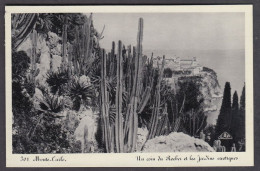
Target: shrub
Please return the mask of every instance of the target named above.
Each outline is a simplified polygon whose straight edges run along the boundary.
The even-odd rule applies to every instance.
[[[62,125],[61,124],[57,124],[53,122],[44,122],[40,125],[42,126],[37,127],[34,138],[33,136],[32,139],[32,141],[37,144],[37,148],[38,152],[36,153],[65,153],[68,148],[70,147],[66,132],[61,130]]]
[[[33,108],[33,104],[31,99],[28,93],[31,95],[32,94],[29,90],[29,93],[27,87],[25,83],[27,70],[29,69],[30,59],[23,50],[18,52],[13,52],[12,55],[12,101],[13,123],[12,127],[13,131],[13,143],[12,141],[13,148],[13,152],[16,153],[28,153],[33,148],[29,142],[28,144],[28,133],[34,123],[33,119],[32,119],[35,115]]]
[[[171,78],[173,73],[173,72],[170,68],[166,68],[164,71],[164,77],[169,78]]]
[[[25,78],[27,70],[29,69],[30,63],[30,59],[27,55],[26,52],[22,51],[18,51],[20,52],[13,52],[12,55],[12,78],[13,80],[17,80],[21,81],[22,78]]]
[[[27,78],[26,77],[24,84],[24,86],[27,92],[30,96],[30,98],[31,96],[32,98],[35,93],[35,83]]]

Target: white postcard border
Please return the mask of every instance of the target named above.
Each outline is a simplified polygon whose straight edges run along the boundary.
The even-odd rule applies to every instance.
[[[6,82],[6,161],[6,167],[178,167],[231,166],[254,166],[254,148],[253,119],[254,115],[253,110],[253,20],[252,5],[205,5],[201,6],[197,5],[191,6],[174,6],[168,5],[170,6],[6,6],[5,23],[5,34],[6,56],[5,60]],[[11,13],[59,13],[57,12],[80,13],[91,13],[89,12],[98,13],[157,13],[180,12],[245,12],[245,69],[246,75],[245,79],[246,85],[246,152],[232,153],[234,152],[214,153],[203,153],[205,152],[190,153],[116,153],[109,154],[105,153],[65,154],[12,154],[12,98],[11,51]],[[52,161],[46,162],[32,161],[36,156],[40,156],[42,158],[53,158],[57,159],[61,157],[67,161]],[[182,158],[182,160],[168,161],[158,161],[158,156],[166,160],[167,156]],[[206,160],[197,162],[198,154],[202,157],[208,156],[216,158],[213,160]],[[216,160],[220,157],[234,157],[239,159],[230,161],[228,160]],[[137,158],[139,156],[145,159],[150,158],[155,158],[155,161],[138,161]],[[31,161],[21,161],[21,157],[27,158]],[[196,161],[188,160],[191,156],[195,157]]]

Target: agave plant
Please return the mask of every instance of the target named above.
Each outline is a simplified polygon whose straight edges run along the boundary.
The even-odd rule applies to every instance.
[[[46,81],[51,88],[51,93],[61,95],[63,92],[64,94],[64,88],[69,81],[69,71],[65,69],[66,70],[62,70],[60,69],[56,72],[50,72],[47,74],[47,78]]]
[[[58,115],[59,112],[62,111],[63,107],[63,100],[61,100],[59,96],[53,95],[50,94],[47,89],[41,88],[42,89],[43,97],[42,99],[37,99],[39,102],[39,107],[41,108],[36,108],[40,114],[37,120],[37,122],[35,126],[32,131],[30,130],[28,134],[30,138],[33,137],[38,126],[42,124],[39,124],[43,121],[51,122],[55,121],[55,119],[63,117],[63,116]]]
[[[69,95],[71,98],[73,102],[73,109],[77,111],[80,109],[81,104],[85,105],[89,105],[91,104],[90,100],[91,100],[95,97],[95,93],[94,88],[91,84],[84,84],[78,79],[74,79],[70,85]]]
[[[60,112],[61,110],[62,112],[63,106],[63,101],[59,96],[50,94],[47,90],[45,91],[43,91],[43,97],[42,99],[38,99],[39,103],[40,109],[37,109],[42,111],[44,112],[51,113],[53,115]]]

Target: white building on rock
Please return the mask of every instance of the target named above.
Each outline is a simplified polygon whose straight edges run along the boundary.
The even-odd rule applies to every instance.
[[[196,58],[197,57],[193,57],[193,59],[182,59],[179,57],[175,57],[177,58],[165,59],[166,61],[165,68],[169,68],[173,71],[185,73],[185,72],[191,73],[188,75],[196,75],[200,74],[200,73],[203,69],[203,68],[198,62]],[[162,63],[162,57],[156,57],[158,58],[154,58],[154,67],[158,66],[156,65]]]

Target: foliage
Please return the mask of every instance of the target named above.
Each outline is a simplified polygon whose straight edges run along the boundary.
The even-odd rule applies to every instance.
[[[43,111],[54,113],[60,113],[58,112],[62,111],[63,107],[63,100],[61,100],[61,98],[55,95],[50,94],[48,91],[43,91],[43,99],[37,99],[40,101],[39,106],[40,104],[40,109]]]
[[[24,81],[21,79],[24,79],[29,68],[30,64],[30,59],[24,51],[21,51],[17,52],[13,52],[12,55],[12,80],[19,81]]]
[[[131,54],[131,47],[126,50],[119,40],[118,54],[115,56],[115,46],[112,47],[111,53],[101,52],[100,46],[95,46],[98,42],[100,38],[93,26],[93,22],[82,14],[71,14],[49,13],[46,14],[37,14],[38,17],[35,30],[41,34],[46,34],[50,31],[60,36],[67,34],[62,40],[63,46],[67,43],[72,46],[63,47],[63,57],[67,54],[66,50],[68,47],[69,65],[74,67],[73,74],[63,66],[56,72],[48,72],[46,81],[50,88],[50,92],[45,88],[37,87],[42,90],[43,99],[38,99],[39,103],[39,108],[33,108],[32,98],[35,90],[35,83],[26,78],[27,71],[29,67],[30,59],[24,52],[18,52],[13,54],[13,92],[14,131],[18,129],[19,133],[13,135],[13,144],[15,153],[62,153],[79,152],[80,148],[71,135],[74,134],[72,130],[65,128],[59,115],[66,107],[71,108],[64,104],[66,99],[70,98],[73,103],[73,110],[79,111],[81,105],[95,107],[102,107],[100,115],[102,115],[98,122],[99,127],[95,136],[98,142],[99,148],[105,149],[107,146],[105,138],[109,137],[112,148],[105,150],[113,152],[116,148],[116,152],[134,152],[137,135],[137,128],[145,126],[149,129],[152,127],[152,137],[173,131],[178,119],[181,126],[180,130],[194,136],[204,129],[206,121],[206,117],[201,109],[201,104],[203,101],[202,95],[199,90],[201,77],[194,77],[188,81],[185,76],[179,78],[178,90],[172,89],[161,77],[172,77],[172,74],[191,74],[190,71],[181,72],[177,71],[173,71],[169,68],[163,69],[164,67],[153,68],[153,61],[142,55],[142,44],[143,20],[139,19],[139,27],[137,45]],[[84,84],[80,79],[81,75],[90,77],[91,84]],[[189,124],[191,120],[196,124]],[[91,42],[85,42],[91,38]],[[104,124],[104,119],[108,120]]]
[[[236,143],[238,134],[238,132],[237,132],[239,128],[239,124],[238,124],[240,120],[239,119],[239,111],[238,96],[236,90],[233,95],[232,108],[232,116],[230,132],[233,137],[233,139]]]
[[[191,73],[191,71],[187,70],[183,71],[172,71],[172,74],[177,75],[190,75]]]
[[[178,106],[179,109],[182,105],[183,99],[185,98],[184,110],[183,111],[184,113],[189,111],[193,109],[196,110],[197,110],[201,107],[200,106],[204,100],[202,95],[199,89],[200,85],[200,82],[198,82],[195,80],[188,80],[186,79],[185,81],[181,81],[177,84],[179,84],[179,90],[177,94],[176,95]]]
[[[206,136],[206,140],[212,147],[213,145],[213,143],[215,139],[215,125],[209,124],[211,125],[207,125],[204,129],[204,132]],[[207,140],[207,136],[209,136],[210,139]]]
[[[216,127],[216,133],[215,138],[216,138],[225,131],[229,131],[230,124],[231,118],[231,90],[230,83],[228,82],[226,82],[224,90],[223,98],[219,116],[218,117]]]
[[[53,123],[55,118],[58,117],[52,114],[54,113],[60,112],[62,109],[62,104],[60,100],[55,96],[43,91],[44,96],[42,97],[44,98],[40,103],[41,109],[40,113],[35,110],[32,101],[33,90],[35,86],[29,79],[28,81],[26,75],[28,72],[30,59],[25,52],[19,51],[21,52],[13,52],[12,57],[12,96],[13,126],[13,131],[16,133],[13,133],[13,153],[45,153],[62,152],[63,148],[67,149],[68,141],[66,141],[66,134],[61,132],[61,125]],[[45,113],[44,117],[42,117],[41,113]]]
[[[72,45],[75,38],[75,30],[77,26],[82,27],[86,19],[86,15],[77,13],[73,14],[41,13],[43,14],[32,14],[12,15],[12,30],[15,33],[19,33],[19,29],[26,33],[22,35],[15,35],[12,40],[13,42],[12,67],[12,95],[13,127],[13,153],[61,153],[80,152],[80,147],[78,143],[73,140],[72,133],[65,129],[58,114],[66,107],[63,101],[69,94],[74,103],[74,109],[80,107],[77,103],[86,105],[88,104],[92,105],[92,101],[88,102],[96,96],[93,86],[81,84],[79,80],[73,80],[69,71],[63,68],[57,72],[50,72],[47,76],[47,82],[50,87],[50,93],[47,88],[37,87],[42,90],[43,99],[34,99],[35,89],[36,86],[34,78],[28,76],[30,73],[29,69],[30,65],[30,59],[24,51],[14,52],[17,48],[34,29],[45,38],[48,38],[48,32],[53,32],[60,36],[62,35],[62,28],[65,23],[67,26],[68,42]],[[98,72],[99,61],[95,59],[92,66],[88,66],[93,77],[98,76]],[[37,104],[33,105],[33,100],[37,103],[38,100],[39,104],[39,108],[35,108]],[[93,66],[97,66],[95,71]],[[68,19],[68,23],[64,22]],[[30,19],[32,22],[28,23]],[[58,96],[63,95],[62,98]],[[26,20],[20,20],[24,18]],[[95,34],[97,34],[94,29]]]
[[[86,19],[86,17],[84,14],[78,13],[65,14],[63,13],[48,13],[50,14],[47,14],[51,16],[52,26],[50,29],[50,31],[55,33],[59,36],[62,36],[62,29],[65,19],[65,17],[68,17],[68,31],[67,35],[68,37],[68,41],[71,43],[75,38],[75,27],[78,26],[83,25]]]
[[[90,85],[83,84],[78,80],[80,79],[74,79],[70,85],[69,95],[71,98],[73,102],[73,109],[77,111],[81,108],[80,107],[81,104],[86,105],[91,105],[91,99],[95,98],[95,92],[93,86],[89,84]]]
[[[201,77],[188,78],[182,76],[178,82],[178,87],[177,91],[173,89],[163,80],[161,84],[161,89],[160,94],[161,98],[160,113],[163,113],[163,105],[167,107],[168,118],[171,125],[168,132],[172,132],[177,123],[178,118],[182,118],[179,127],[180,127],[179,131],[182,131],[192,136],[199,135],[200,131],[204,129],[207,123],[207,118],[203,111],[203,107],[202,105],[204,100],[202,94],[200,90],[201,84]],[[139,116],[139,127],[146,125],[149,129],[150,120],[153,107],[153,104],[150,102]],[[155,73],[154,83],[154,87],[152,88],[151,99],[154,99],[154,91],[158,77],[158,69]],[[193,129],[193,120],[196,121]],[[190,120],[192,122],[190,125]],[[193,131],[194,128],[194,133]]]
[[[37,144],[37,153],[64,153],[70,147],[66,132],[65,132],[61,129],[62,125],[60,124],[58,124],[53,121],[43,121],[41,125],[37,127],[36,131],[35,132],[35,136],[32,137],[32,141],[36,144]]]
[[[202,104],[204,100],[199,88],[200,87],[200,83],[195,80],[188,80],[184,81],[180,81],[179,84],[180,89],[179,90],[176,95],[177,105],[175,108],[180,109],[183,104],[181,103],[185,100],[183,111],[184,114],[182,118],[182,131],[192,136],[199,135],[200,131],[204,129],[206,125],[206,122],[207,118],[204,113]]]
[[[12,99],[13,97],[12,104],[12,109],[14,117],[14,122],[15,126],[22,127],[26,127],[27,123],[25,122],[30,122],[30,116],[34,115],[33,114],[32,111],[33,105],[31,100],[29,96],[24,92],[23,91],[22,87],[23,85],[19,82],[13,82],[12,85]]]
[[[61,37],[62,35],[62,28],[64,24],[65,20],[65,17],[68,17],[68,41],[71,43],[75,38],[75,27],[81,25],[83,25],[86,19],[87,18],[83,15],[85,14],[77,13],[66,14],[64,13],[40,13],[39,15],[38,13],[38,18],[35,24],[36,24],[36,28],[37,32],[46,36],[47,36],[48,32],[50,31],[55,33],[59,36]]]
[[[40,13],[38,19],[36,23],[36,25],[35,29],[36,29],[38,33],[47,35],[50,30],[54,27],[53,19],[53,15],[52,15],[48,13]]]
[[[246,106],[245,101],[245,85],[244,85],[240,99],[240,104],[239,113],[238,124],[237,122],[238,126],[237,135],[237,140],[240,141],[242,140],[242,142],[245,138],[245,104]],[[242,148],[242,150],[246,150],[244,149]]]
[[[245,85],[244,85],[240,99],[240,110],[245,110]]]
[[[34,122],[33,123],[32,117],[34,117],[33,105],[32,101],[25,88],[24,81],[25,80],[27,71],[29,67],[30,60],[26,53],[22,51],[18,52],[13,52],[12,55],[12,102],[13,124],[13,129],[16,133],[17,134],[13,134],[13,143],[14,145],[13,152],[18,152],[25,148],[27,148],[23,146],[26,145],[27,134],[30,127]]]
[[[13,52],[12,55],[12,105],[12,109],[15,121],[14,123],[19,125],[17,126],[22,127],[27,125],[24,121],[30,121],[29,119],[32,114],[31,110],[32,110],[33,105],[31,100],[29,96],[26,91],[24,83],[27,71],[29,67],[30,60],[26,53],[22,51],[18,51],[20,52]]]
[[[60,69],[56,72],[49,72],[47,75],[47,77],[46,81],[51,88],[51,93],[55,94],[57,93],[59,95],[63,94],[65,91],[65,87],[69,81],[70,77],[69,79],[69,70],[62,70]]]
[[[55,153],[75,153],[75,152],[79,153],[80,151],[80,147],[77,143],[70,139],[68,139],[68,132],[64,131],[61,124],[56,123],[52,121],[48,121],[42,120],[40,124],[36,127],[33,135],[30,140],[24,136],[14,135],[13,145],[14,149],[13,153],[30,154]]]
[[[27,77],[24,82],[24,86],[27,92],[30,96],[32,98],[35,93],[35,89],[36,85],[35,87],[35,82],[31,81],[33,80],[28,79],[28,77]]]
[[[171,78],[173,73],[173,72],[170,68],[166,68],[164,71],[164,77],[167,78]]]

